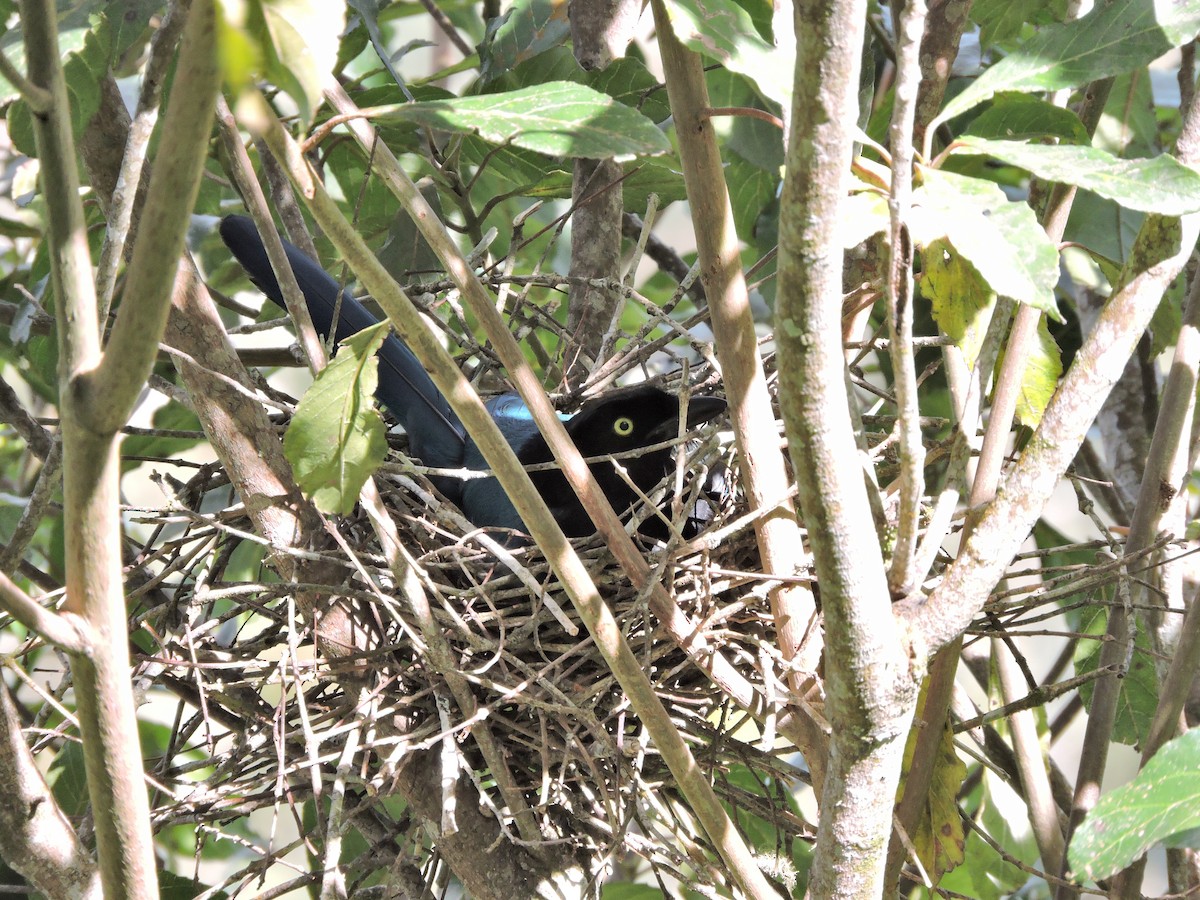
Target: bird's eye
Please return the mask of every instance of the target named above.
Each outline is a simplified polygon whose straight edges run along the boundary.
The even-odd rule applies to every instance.
[[[628,417],[619,417],[613,423],[613,432],[617,435],[623,437],[629,436],[634,431],[634,423],[632,419]]]

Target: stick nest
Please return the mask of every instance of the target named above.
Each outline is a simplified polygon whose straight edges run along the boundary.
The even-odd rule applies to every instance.
[[[517,836],[511,811],[476,739],[484,728],[509,769],[502,777],[525,801],[548,848],[568,846],[593,880],[615,865],[651,864],[658,876],[697,887],[725,882],[702,830],[678,802],[674,783],[596,646],[536,547],[503,547],[503,537],[474,531],[398,453],[377,480],[451,665],[468,687],[474,709],[451,690],[412,599],[398,586],[364,512],[331,522],[342,540],[320,554],[345,575],[337,587],[273,583],[245,512],[219,468],[202,467],[170,508],[138,516],[155,534],[142,551],[173,576],[143,585],[140,618],[158,645],[140,666],[145,677],[169,685],[184,701],[175,712],[174,754],[153,773],[175,798],[155,810],[160,824],[197,823],[203,837],[235,837],[238,820],[257,809],[297,810],[315,791],[345,790],[347,815],[363,835],[387,845],[398,839],[419,862],[429,887],[437,883],[436,842],[418,820],[387,814],[397,771],[414,754],[438,754],[476,787],[482,809],[509,835]],[[794,756],[778,759],[769,736],[728,702],[659,625],[637,590],[595,538],[576,546],[662,701],[719,793],[733,808],[797,837],[810,834],[789,791],[803,775]],[[781,666],[751,523],[733,485],[700,539],[645,546],[656,577],[709,642],[768,695],[782,696]],[[315,597],[316,621],[329,608],[348,605],[365,624],[367,650],[341,658],[324,652],[303,609]],[[712,435],[691,449],[686,465],[693,473],[729,463],[728,450]],[[372,854],[365,854],[346,874],[368,877]],[[445,791],[445,785],[429,783],[431,796]]]

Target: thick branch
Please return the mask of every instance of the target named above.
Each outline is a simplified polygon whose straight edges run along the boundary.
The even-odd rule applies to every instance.
[[[68,612],[83,618],[95,636],[91,655],[72,654],[71,662],[104,895],[109,898],[148,897],[157,895],[155,862],[134,701],[129,673],[128,640],[122,585],[117,440],[118,421],[107,431],[96,432],[85,424],[94,412],[77,386],[92,373],[100,358],[99,328],[65,80],[60,64],[55,5],[47,0],[27,0],[20,7],[31,80],[53,96],[52,109],[33,119],[44,196],[47,204],[47,228],[60,350],[59,389],[64,466],[65,559]],[[155,341],[142,335],[152,355]]]
[[[826,625],[827,716],[832,726],[830,764],[821,798],[821,817],[809,893],[815,897],[861,898],[885,896],[884,868],[905,736],[915,704],[916,688],[892,616],[884,565],[867,496],[850,414],[841,344],[842,254],[837,234],[850,169],[866,3],[856,0],[828,3],[812,0],[795,4],[795,22],[798,44],[792,123],[780,223],[779,285],[776,319],[782,407],[805,520],[819,580]]]
[[[622,168],[616,161],[576,159],[573,164],[571,251],[570,276],[588,279],[616,279],[620,261],[623,203]],[[569,11],[574,55],[584,70],[601,70],[623,54],[637,24],[642,5],[640,0],[593,0],[587,3],[570,3]],[[623,302],[620,292],[579,282],[570,288],[567,331],[571,338],[564,367],[569,382],[581,385],[596,362]]]

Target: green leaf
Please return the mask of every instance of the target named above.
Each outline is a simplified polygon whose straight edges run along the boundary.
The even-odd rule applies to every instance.
[[[158,0],[111,0],[107,5],[59,3],[59,46],[69,98],[74,133],[79,136],[100,105],[99,81],[111,70],[124,70],[123,57],[127,54],[137,56],[146,38],[151,17],[160,11]],[[9,115],[14,121],[10,128],[14,141],[22,152],[36,156],[27,109],[21,101],[13,105]],[[0,47],[21,71],[26,69],[21,29],[17,27],[6,33],[0,43]],[[0,78],[0,106],[16,99],[17,93],[5,79]]]
[[[451,100],[422,102],[377,108],[371,111],[372,116],[386,121],[402,120],[418,122],[439,130],[477,135],[493,143],[508,143],[551,156],[598,158],[663,153],[671,148],[664,134],[645,116],[605,94],[582,85],[565,82],[552,82],[544,85],[509,92]]]
[[[1039,852],[1030,827],[1028,807],[1012,787],[986,765],[982,769],[980,810],[975,817],[984,832],[993,838],[999,847],[1003,847],[1007,858],[1000,855],[972,829],[967,839],[964,864],[943,878],[938,887],[981,900],[998,900],[1002,897],[1011,897],[1030,879],[1013,861],[1031,866],[1037,863]]]
[[[486,90],[469,93],[495,93],[538,85],[553,81],[568,81],[574,83],[583,83],[587,81],[586,74],[569,47],[559,43],[505,71],[486,83]]]
[[[1089,142],[1087,130],[1074,112],[1030,95],[1012,92],[1005,92],[996,96],[990,106],[970,123],[966,133],[982,138],[1017,140],[1035,139],[1049,136],[1061,138],[1072,144],[1085,144]]]
[[[607,882],[601,889],[601,900],[662,900],[665,896],[661,889],[647,885],[628,882]]]
[[[111,33],[111,42],[109,46],[110,61],[119,76],[135,74],[145,46],[153,33],[150,27],[152,20],[162,13],[163,4],[158,0],[111,0],[105,6],[105,15],[109,22]]]
[[[678,161],[668,160],[642,160],[623,164],[623,171],[628,174],[621,182],[625,209],[639,214],[644,212],[649,194],[656,193],[662,205],[686,199],[686,191]],[[523,192],[524,196],[546,199],[570,199],[572,192],[572,172],[556,167],[531,185]]]
[[[91,28],[90,18],[95,9],[91,3],[80,4],[62,0],[57,4],[58,18],[58,43],[60,59],[65,59],[68,54],[82,50],[87,35]],[[6,32],[0,40],[0,49],[19,72],[26,73],[28,69],[22,30],[19,23]],[[0,77],[0,106],[7,106],[20,95],[7,79]]]
[[[213,900],[224,900],[230,895],[222,890],[214,890],[209,884],[165,870],[158,872],[159,889],[161,900],[189,900],[202,895]],[[207,860],[209,848],[206,847],[204,856]]]
[[[1044,180],[1074,185],[1083,188],[1135,210],[1174,216],[1200,211],[1200,173],[1166,154],[1147,159],[1121,159],[1096,147],[1034,144],[1014,141],[996,141],[967,136],[953,149],[955,154],[985,154],[1025,169]]]
[[[419,280],[423,277],[431,277],[442,270],[441,262],[418,229],[413,217],[399,209],[393,216],[384,245],[378,251],[377,256],[391,275],[402,282],[412,278]],[[440,196],[433,184],[424,184],[418,189],[438,217],[442,215]]]
[[[772,123],[746,115],[715,116],[711,121],[722,143],[723,154],[726,148],[746,160],[771,173],[779,180],[781,169],[784,163],[783,134],[781,129]],[[764,100],[750,78],[722,69],[717,69],[705,73],[711,107],[754,108],[778,115],[778,108]]]
[[[952,339],[959,348],[968,367],[974,368],[995,304],[996,294],[989,290],[973,267],[960,254],[952,252],[946,241],[937,241],[922,253],[921,293],[931,301],[933,317],[942,332]]]
[[[980,26],[980,44],[985,48],[999,42],[1009,42],[1019,37],[1026,24],[1042,26],[1061,21],[1066,17],[1066,0],[1052,0],[1048,3],[1044,0],[977,0],[970,7],[970,19]]]
[[[11,539],[23,513],[27,507],[27,502],[23,499],[7,493],[0,493],[0,540],[7,544]],[[10,439],[0,439],[0,454],[5,465],[15,466],[19,464],[19,457],[24,448],[18,441]]]
[[[956,800],[967,774],[966,766],[959,758],[955,748],[952,723],[947,719],[942,730],[943,736],[936,753],[933,772],[925,804],[920,811],[916,829],[911,838],[918,857],[936,886],[944,875],[961,865],[965,858],[965,833]],[[905,777],[911,769],[917,731],[913,729],[905,752],[904,771]]]
[[[725,174],[737,233],[743,240],[750,241],[760,214],[774,200],[778,183],[778,175],[759,168],[736,154],[730,154],[727,160]]]
[[[1200,827],[1200,779],[1196,774],[1200,767],[1200,730],[1192,730],[1164,745],[1130,783],[1103,795],[1072,838],[1068,854],[1071,870],[1076,879],[1096,880],[1108,877],[1122,870],[1156,844],[1182,832]]]
[[[1053,292],[1059,277],[1057,247],[1050,241],[1027,204],[1010,201],[999,187],[992,182],[938,170],[922,169],[923,184],[914,192],[910,228],[918,246],[926,247],[944,238],[970,263],[995,293],[1032,306],[1060,320]]]
[[[1127,671],[1120,683],[1120,696],[1112,734],[1115,741],[1135,747],[1147,734],[1158,701],[1158,684],[1148,639],[1143,629],[1139,629],[1134,639],[1134,652]],[[1106,605],[1102,602],[1085,606],[1067,613],[1073,631],[1097,636],[1093,639],[1082,639],[1078,642],[1074,663],[1075,672],[1082,676],[1094,670],[1099,660],[1101,641],[1107,625]],[[1080,692],[1086,706],[1090,708],[1094,691],[1094,681],[1081,686]],[[1103,601],[1116,602],[1112,596],[1113,589],[1105,587]]]
[[[786,108],[790,105],[795,64],[794,55],[773,46],[761,37],[751,17],[742,6],[732,0],[671,0],[665,5],[675,34],[688,48],[718,62],[731,71],[744,75],[753,81],[765,96]]]
[[[611,96],[620,102],[637,109],[654,122],[662,122],[670,116],[670,107],[665,86],[648,70],[643,62],[633,57],[624,57],[614,61],[604,69],[586,74],[586,83],[595,89]]]
[[[0,201],[0,235],[7,238],[30,237],[40,237],[43,233],[44,225],[41,215],[32,206],[20,207],[7,197],[2,197]]]
[[[1172,0],[1172,2],[1155,3],[1155,9],[1159,24],[1172,46],[1180,46],[1194,39],[1200,28],[1200,4],[1193,0]]]
[[[1086,16],[1072,22],[1039,28],[1034,35],[1008,56],[988,69],[969,87],[948,103],[932,127],[973,107],[1001,91],[1050,91],[1067,88],[1126,72],[1147,64],[1195,35],[1200,28],[1200,0],[1180,0],[1174,3],[1157,3],[1153,0],[1108,0],[1097,4]]]
[[[69,741],[64,744],[51,763],[47,779],[55,799],[62,811],[68,816],[82,816],[89,807],[89,798],[83,749],[81,744],[75,741]]]
[[[337,61],[338,40],[345,26],[345,10],[342,4],[329,3],[324,0],[264,0],[262,7],[263,20],[270,37],[270,51],[267,55],[267,74],[273,82],[284,88],[298,105],[305,121],[311,121],[322,100],[322,91]]]
[[[1163,295],[1147,329],[1151,342],[1148,358],[1153,359],[1170,349],[1174,348],[1178,340],[1182,324],[1182,310],[1185,299],[1185,278],[1181,272],[1181,277],[1177,278]]]
[[[773,817],[761,815],[761,811],[767,809],[784,809],[793,814],[798,813],[798,807],[793,796],[775,779],[764,779],[761,773],[743,765],[734,765],[720,776],[724,790],[721,803],[736,827],[756,853],[759,864],[764,867],[764,872],[787,888],[786,894],[791,896],[799,876],[787,856],[779,852],[784,838],[779,822]]]
[[[1074,143],[1089,144],[1123,158],[1139,158],[1156,156],[1161,152],[1163,133],[1156,112],[1150,72],[1147,68],[1140,68],[1114,79],[1104,110],[1092,138]]]
[[[556,81],[565,81],[589,86],[642,113],[655,122],[665,121],[671,114],[666,89],[646,67],[645,63],[632,56],[618,58],[601,70],[584,71],[568,46],[557,45],[519,64],[514,69],[499,76],[489,83],[489,93],[533,87]]]
[[[285,435],[284,450],[295,471],[298,484],[323,512],[346,515],[351,511],[366,480],[380,466],[387,449],[384,423],[373,403],[378,377],[376,353],[387,334],[387,324],[382,322],[359,332],[342,343],[341,352],[319,375],[303,398]]]
[[[480,73],[481,81],[486,84],[510,71],[518,65],[566,42],[571,34],[567,14],[568,4],[549,0],[516,0],[505,15],[488,26],[489,35],[480,47],[481,63]]]
[[[1079,243],[1091,253],[1116,262],[1119,271],[1135,241],[1145,217],[1144,213],[1128,209],[1113,201],[1101,197],[1088,191],[1078,193],[1073,204],[1064,235],[1064,240]]]
[[[1019,424],[1034,428],[1039,424],[1045,409],[1056,388],[1063,371],[1061,353],[1049,331],[1048,320],[1044,317],[1039,320],[1036,341],[1032,347],[1023,375],[1015,412],[1015,416]],[[997,373],[1003,361],[1002,355],[997,364]]]
[[[849,250],[876,234],[887,231],[890,226],[889,210],[887,203],[887,196],[873,189],[856,190],[844,200],[843,213],[839,222],[839,242],[843,248]]]
[[[311,121],[322,100],[322,89],[337,63],[339,38],[345,28],[345,4],[313,0],[253,0],[244,7],[245,21],[230,20],[222,23],[222,63],[227,76],[237,86],[245,84],[260,67],[267,78],[286,92],[298,106],[305,121]],[[225,6],[226,16],[234,8]]]
[[[58,359],[57,343],[53,335],[42,335],[34,334],[29,337],[23,348],[22,375],[31,388],[44,398],[53,402],[57,402],[58,392],[58,381],[57,377]]]

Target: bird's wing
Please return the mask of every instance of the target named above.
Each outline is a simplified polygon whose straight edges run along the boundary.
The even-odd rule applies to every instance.
[[[429,466],[453,468],[463,465],[465,430],[412,351],[394,335],[389,335],[378,354],[380,364],[378,398],[401,422],[409,436],[411,452]],[[329,334],[339,293],[341,297],[335,340],[339,341],[379,321],[315,262],[290,243],[283,241],[285,250],[317,331],[325,338]],[[260,236],[251,219],[241,216],[227,216],[220,224],[220,236],[255,284],[278,306],[285,308],[283,297]]]
[[[462,510],[474,524],[481,526],[526,530],[511,501],[497,479],[490,477],[483,479],[471,479],[464,484],[461,502]],[[528,408],[518,394],[509,392],[493,397],[485,403],[486,408],[515,453],[520,456],[525,445],[540,434]],[[474,441],[468,437],[462,465],[467,469],[486,470],[489,466]]]

